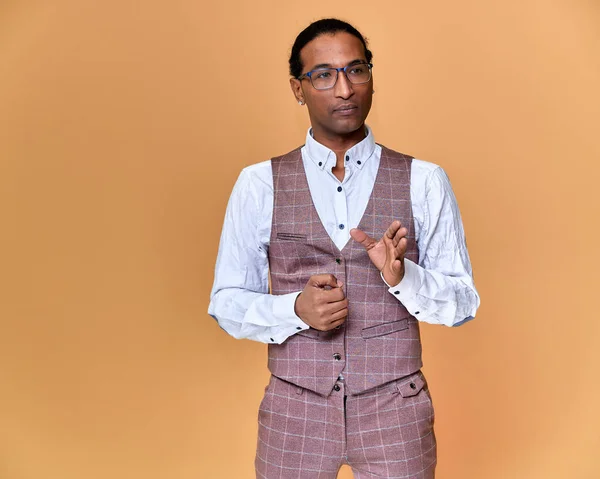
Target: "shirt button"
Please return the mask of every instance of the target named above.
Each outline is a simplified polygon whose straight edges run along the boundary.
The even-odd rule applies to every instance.
[[[347,155],[345,159],[347,161],[351,160],[349,159],[351,158]]]
[[[320,162],[319,161],[318,166],[322,166],[322,162]]]
[[[342,191],[342,187],[340,186],[338,186],[337,191],[340,192]]]
[[[338,384],[335,384],[333,388],[336,391],[340,391],[341,388],[340,387]]]
[[[269,341],[274,342],[274,339],[272,338],[269,339],[271,340]]]
[[[336,258],[335,261],[337,264],[341,264],[341,260],[340,258]],[[416,314],[418,314],[417,312]]]
[[[413,314],[417,315],[421,312],[418,311]]]
[[[394,291],[394,294],[397,295],[401,292],[399,291]]]
[[[298,327],[300,326],[296,327],[297,330],[302,330],[302,327]]]
[[[357,160],[357,164],[360,165],[361,163],[360,159],[358,162]]]
[[[345,224],[339,224],[339,229],[342,230],[343,230],[345,226],[343,225]]]
[[[337,361],[341,360],[341,355],[338,353],[334,353],[333,356],[333,358]]]

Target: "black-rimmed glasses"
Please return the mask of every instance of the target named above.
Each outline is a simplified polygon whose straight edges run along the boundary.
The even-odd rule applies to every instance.
[[[373,66],[371,63],[357,63],[345,67],[335,68],[321,68],[310,71],[296,78],[301,81],[305,76],[309,78],[313,87],[318,90],[326,90],[334,87],[337,81],[339,72],[343,71],[350,83],[355,84],[361,84],[369,82],[372,74],[371,70]]]

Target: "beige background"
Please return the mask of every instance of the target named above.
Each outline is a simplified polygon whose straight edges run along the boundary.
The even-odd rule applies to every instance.
[[[369,121],[380,143],[443,166],[451,178],[461,208],[482,306],[475,321],[459,329],[423,326],[426,370],[436,406],[440,479],[590,479],[599,477],[600,420],[598,284],[598,190],[600,150],[600,5],[597,0],[445,1],[214,2],[200,1],[3,1],[0,5],[0,473],[1,479],[244,479],[253,477],[257,409],[267,377],[264,345],[229,338],[206,313],[222,219],[230,190],[242,167],[285,152],[302,143],[308,123],[305,110],[296,104],[288,88],[287,57],[295,35],[312,20],[333,14],[354,23],[372,42],[376,96]],[[352,477],[346,468],[339,477]]]

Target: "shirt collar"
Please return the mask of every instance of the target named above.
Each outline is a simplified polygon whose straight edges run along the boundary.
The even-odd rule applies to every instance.
[[[367,160],[372,157],[376,147],[376,144],[371,130],[366,124],[365,126],[367,133],[366,137],[361,141],[346,151],[346,161],[348,165],[361,169],[365,164]],[[334,152],[314,139],[312,135],[312,128],[309,128],[306,138],[306,146],[309,158],[321,169],[332,168],[336,163],[336,156]]]

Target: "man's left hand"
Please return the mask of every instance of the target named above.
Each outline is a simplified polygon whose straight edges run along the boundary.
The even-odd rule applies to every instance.
[[[351,229],[350,234],[353,239],[364,246],[372,262],[382,273],[385,280],[390,287],[395,286],[400,283],[404,276],[404,256],[406,252],[408,242],[406,236],[408,232],[406,228],[401,225],[400,221],[394,220],[384,234],[382,238],[378,241],[371,237],[361,230],[355,228]]]

